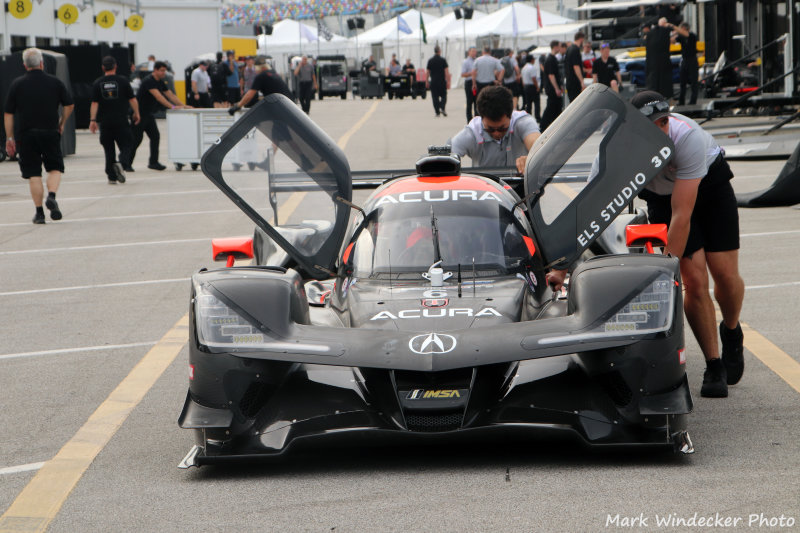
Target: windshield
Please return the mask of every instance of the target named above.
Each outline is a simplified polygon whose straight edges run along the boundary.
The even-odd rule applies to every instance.
[[[320,72],[320,76],[341,76],[344,74],[344,70],[342,64],[336,63],[332,63],[328,64],[321,64],[319,67]]]
[[[438,245],[443,267],[454,270],[460,265],[465,275],[471,276],[473,261],[477,270],[491,271],[491,275],[516,271],[530,255],[524,240],[521,226],[508,209],[498,204],[488,202],[471,206],[469,212],[465,211],[463,203],[447,202],[436,203],[422,202],[410,204],[381,206],[370,214],[356,240],[353,252],[354,276],[365,277],[383,273],[424,272],[437,260],[434,235],[438,235]]]

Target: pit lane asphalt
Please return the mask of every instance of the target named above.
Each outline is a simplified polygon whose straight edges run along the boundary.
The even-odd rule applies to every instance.
[[[688,425],[698,453],[688,458],[630,452],[596,454],[559,443],[523,444],[493,442],[488,445],[319,451],[290,458],[277,464],[213,467],[182,471],[174,467],[192,445],[192,435],[175,424],[188,386],[185,347],[85,472],[50,525],[49,531],[446,531],[596,531],[606,529],[607,516],[645,517],[655,530],[655,515],[742,517],[745,531],[750,513],[771,517],[790,516],[800,522],[800,394],[747,350],[745,376],[725,400],[701,399],[702,355],[687,327],[688,372],[696,407]],[[142,146],[126,185],[107,186],[97,136],[79,131],[77,155],[68,157],[58,198],[65,220],[34,227],[30,197],[14,163],[0,163],[0,384],[4,408],[0,413],[0,510],[4,512],[36,473],[35,466],[52,458],[159,339],[188,311],[188,277],[199,268],[211,265],[210,238],[252,234],[252,223],[199,172],[150,171],[145,168],[147,146]],[[314,100],[310,116],[336,141],[374,107],[374,112],[350,138],[345,150],[353,169],[411,167],[429,144],[441,144],[464,125],[463,92],[449,92],[449,117],[434,118],[430,100]],[[742,239],[741,270],[748,288],[741,319],[798,362],[797,302],[800,290],[796,241],[800,231],[800,213],[794,208],[740,210]],[[733,162],[735,189],[743,192],[767,187],[783,165],[782,161]],[[162,121],[162,162],[167,163],[167,127]],[[235,180],[258,183],[258,174],[244,171]]]

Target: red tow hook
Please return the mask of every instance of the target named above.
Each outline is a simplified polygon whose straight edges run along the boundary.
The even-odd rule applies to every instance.
[[[250,237],[236,237],[232,238],[224,238],[212,239],[212,253],[214,261],[226,260],[226,267],[233,267],[236,259],[252,259],[254,255],[253,252],[253,239]]]
[[[626,245],[629,247],[644,247],[649,254],[654,254],[654,246],[666,246],[667,242],[667,228],[666,224],[642,224],[640,225],[630,225],[626,226]]]

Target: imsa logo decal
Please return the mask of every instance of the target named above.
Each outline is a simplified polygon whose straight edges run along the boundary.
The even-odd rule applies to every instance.
[[[462,398],[462,391],[454,389],[435,390],[419,389],[414,389],[408,393],[406,399],[411,400],[440,399]]]

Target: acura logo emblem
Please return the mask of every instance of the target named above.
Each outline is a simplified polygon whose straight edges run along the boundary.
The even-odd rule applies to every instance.
[[[455,349],[457,342],[454,336],[443,334],[431,333],[415,336],[409,342],[409,349],[413,352],[419,354],[444,354],[450,352]]]

